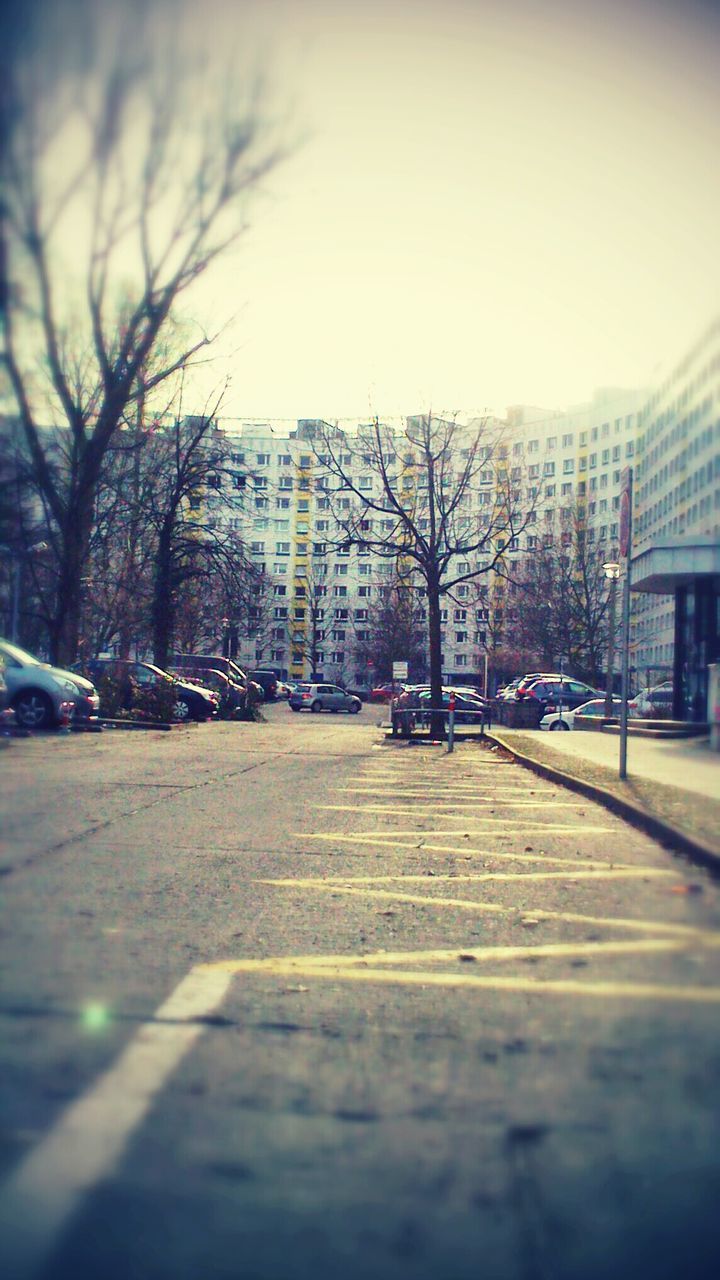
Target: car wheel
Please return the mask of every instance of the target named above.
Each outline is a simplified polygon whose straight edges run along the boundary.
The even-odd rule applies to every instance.
[[[356,704],[352,704],[348,709],[351,714],[357,714],[360,710],[360,706]]]
[[[316,699],[311,705],[311,711],[317,713],[322,710],[322,705],[321,701]]]
[[[299,713],[301,709],[299,706],[292,706],[291,704],[290,709],[292,712]]]
[[[38,690],[28,690],[18,694],[13,703],[13,707],[17,724],[22,728],[29,729],[37,729],[50,727],[54,722],[55,718],[52,702],[46,694]]]
[[[550,731],[569,731],[570,726],[564,721],[560,720],[561,721],[557,721],[550,726]]]
[[[187,721],[191,718],[191,709],[189,704],[185,698],[178,698],[173,707],[173,716],[174,720],[182,722]]]

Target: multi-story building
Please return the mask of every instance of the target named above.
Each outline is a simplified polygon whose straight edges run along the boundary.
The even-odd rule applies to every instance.
[[[338,546],[338,523],[352,499],[338,492],[321,440],[329,432],[341,464],[353,468],[359,494],[377,495],[378,476],[353,450],[355,423],[331,424],[301,419],[295,423],[277,422],[225,424],[234,465],[239,469],[234,483],[246,490],[245,517],[237,521],[254,560],[267,574],[267,594],[257,605],[252,633],[240,638],[239,656],[246,665],[269,664],[295,680],[314,672],[328,679],[365,683],[369,672],[358,669],[357,654],[369,639],[368,617],[394,571],[392,563],[362,548]],[[441,618],[444,674],[457,679],[480,678],[487,650],[502,644],[504,615],[512,569],[523,556],[570,537],[569,528],[578,513],[589,522],[588,538],[607,559],[616,552],[620,468],[632,454],[639,392],[611,391],[599,392],[591,403],[563,413],[515,405],[504,419],[473,420],[461,428],[455,441],[459,457],[479,434],[484,441],[472,490],[465,496],[464,520],[484,515],[491,526],[504,505],[516,515],[488,546],[466,560],[459,554],[451,566],[454,575],[480,573],[457,585],[443,603]],[[408,442],[403,421],[386,424],[391,440],[396,440],[398,493],[422,501],[422,488],[427,482]],[[426,622],[418,619],[418,637],[427,643]],[[421,534],[429,519],[421,511],[417,520]],[[500,555],[496,568],[486,570],[489,560]]]
[[[640,415],[634,488],[632,589],[637,601],[637,665],[655,671],[659,668],[673,674],[676,718],[704,720],[707,714],[708,666],[720,657],[718,599],[720,584],[720,319],[716,321],[671,373],[652,393]]]

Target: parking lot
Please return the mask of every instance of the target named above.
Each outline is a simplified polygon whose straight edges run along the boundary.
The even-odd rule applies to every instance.
[[[611,1276],[631,1259],[636,1274],[704,1276],[716,1245],[719,919],[716,883],[599,807],[529,774],[492,749],[461,742],[451,757],[440,746],[387,744],[370,707],[357,716],[295,716],[276,703],[260,725],[208,725],[155,734],[13,743],[2,759],[15,818],[6,855],[3,1006],[3,1237],[18,1274],[197,1276],[258,1275],[447,1276]],[[80,802],[70,806],[70,778],[83,780]]]

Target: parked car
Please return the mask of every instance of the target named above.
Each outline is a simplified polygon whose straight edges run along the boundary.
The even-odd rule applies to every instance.
[[[451,687],[443,687],[442,694],[442,706],[445,711],[449,709],[451,694],[455,695],[455,724],[472,724],[481,725],[483,714],[487,715],[487,703],[482,697],[466,690],[461,691]],[[416,692],[418,709],[417,718],[419,723],[426,723],[430,721],[431,692],[428,688]]]
[[[8,686],[4,676],[4,670],[5,666],[2,654],[0,652],[0,733],[7,732],[11,721],[15,716],[10,706]]]
[[[132,706],[133,684],[141,686],[155,686],[169,681],[174,687],[173,718],[180,721],[193,719],[201,721],[218,716],[219,695],[211,689],[190,683],[185,678],[178,678],[151,663],[115,658],[97,658],[86,661],[84,667],[98,683],[106,674],[126,681],[122,701],[127,710]]]
[[[595,689],[584,683],[567,677],[555,676],[534,680],[525,687],[522,694],[524,700],[538,702],[543,715],[559,709],[561,703],[563,710],[573,710],[592,699],[604,699],[605,695],[603,691]]]
[[[546,714],[541,720],[539,726],[540,730],[557,731],[570,730],[574,728],[576,719],[601,719],[605,717],[605,698],[598,698],[589,701],[572,710],[554,710]],[[619,716],[622,705],[622,699],[613,696],[612,709],[613,716]],[[629,702],[628,706],[630,715],[634,713],[634,704]]]
[[[247,686],[234,680],[224,671],[217,669],[200,669],[194,672],[195,681],[202,687],[210,690],[218,695],[219,710],[226,716],[230,716],[243,714],[246,710],[248,698]],[[170,674],[177,678],[183,679],[182,674],[174,669]]]
[[[361,709],[361,702],[359,698],[346,692],[336,685],[326,684],[298,684],[289,699],[289,706],[292,711],[297,712],[306,709],[316,713],[323,710],[338,711],[345,711],[352,714],[358,713]]]
[[[401,692],[402,686],[397,682],[386,682],[371,689],[369,695],[369,701],[375,703],[389,702]]]
[[[79,674],[43,662],[18,646],[0,639],[0,654],[4,660],[4,675],[10,703],[14,711],[17,724],[23,728],[38,729],[56,726],[62,722],[66,714],[73,719],[82,720],[97,719],[100,701],[93,683]]]
[[[509,696],[513,699],[519,701],[526,697],[529,687],[536,681],[540,679],[547,680],[559,680],[570,677],[564,677],[562,673],[548,672],[532,672],[524,675],[514,682],[515,688]]]
[[[292,690],[292,685],[278,679],[276,689],[276,699],[288,699]]]
[[[187,679],[192,683],[193,675],[197,672],[211,669],[223,672],[231,679],[240,685],[247,686],[249,679],[246,673],[234,660],[218,655],[179,653],[174,655],[168,665],[172,671],[177,671],[182,679]]]
[[[638,713],[642,718],[651,719],[667,719],[672,717],[673,707],[673,685],[670,680],[657,686],[643,689],[638,692],[635,699],[637,706]]]
[[[278,677],[276,672],[266,669],[256,669],[249,673],[249,678],[262,688],[265,701],[274,701],[277,697]]]

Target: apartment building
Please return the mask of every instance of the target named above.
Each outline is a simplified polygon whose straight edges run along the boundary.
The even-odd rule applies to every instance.
[[[373,466],[354,450],[355,423],[331,424],[300,420],[224,423],[238,486],[246,491],[244,516],[233,515],[257,566],[266,574],[265,595],[258,602],[253,633],[239,638],[239,658],[245,665],[267,664],[298,680],[314,671],[328,679],[363,685],[373,674],[358,667],[357,652],[369,638],[368,615],[394,574],[394,565],[363,548],[338,546],[338,518],[351,506],[351,497],[335,491],[336,481],[321,442],[329,434],[338,462],[351,469],[360,494],[377,495],[379,482]],[[503,621],[513,564],[554,541],[569,538],[570,525],[579,514],[589,522],[589,540],[597,540],[598,554],[615,554],[621,467],[633,453],[636,416],[640,392],[600,391],[590,404],[562,412],[514,405],[504,418],[476,419],[458,429],[455,444],[459,461],[479,435],[482,443],[474,486],[465,496],[459,519],[469,525],[480,514],[499,531],[491,544],[466,559],[461,553],[449,566],[452,575],[479,574],[459,583],[444,601],[441,616],[444,675],[449,679],[479,679],[487,650],[502,643]],[[416,419],[386,423],[399,495],[420,502],[418,524],[421,534],[429,519],[420,509],[426,480],[405,434]],[[418,616],[418,639],[427,644],[426,620]],[[422,587],[418,585],[419,616],[423,612]],[[513,509],[513,517],[503,521],[500,511]],[[494,570],[486,567],[494,556],[500,557]]]

